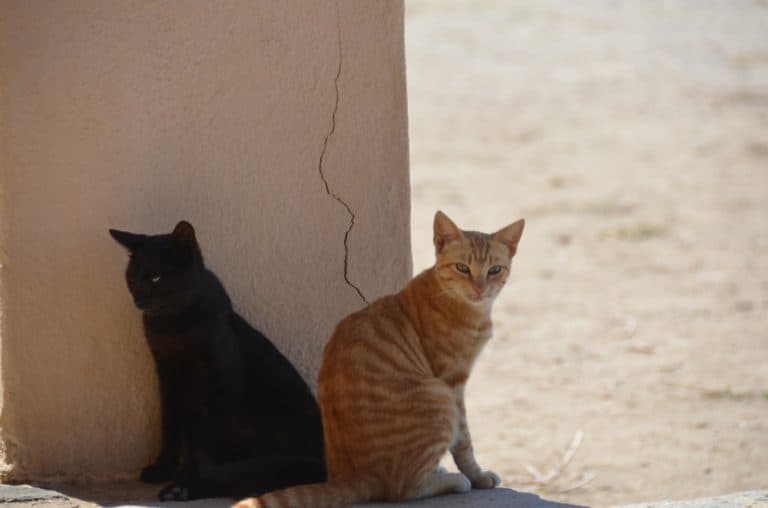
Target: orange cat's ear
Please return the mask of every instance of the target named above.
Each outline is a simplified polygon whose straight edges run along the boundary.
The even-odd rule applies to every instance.
[[[508,247],[511,257],[515,255],[517,248],[519,242],[524,229],[525,223],[525,219],[521,219],[505,227],[493,234],[493,239],[504,244]]]
[[[463,236],[458,227],[441,211],[437,211],[434,218],[434,222],[433,226],[434,234],[433,240],[437,253],[441,252],[447,243],[457,240]]]

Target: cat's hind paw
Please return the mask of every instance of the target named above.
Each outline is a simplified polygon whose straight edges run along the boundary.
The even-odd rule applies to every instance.
[[[493,488],[497,486],[501,483],[501,479],[496,473],[492,471],[487,470],[480,473],[480,474],[472,478],[472,487],[476,489],[489,489]]]

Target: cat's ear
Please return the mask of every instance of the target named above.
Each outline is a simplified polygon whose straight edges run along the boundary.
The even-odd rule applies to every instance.
[[[433,240],[436,251],[436,253],[440,253],[448,243],[459,239],[463,236],[459,228],[441,211],[437,211],[434,218],[433,229],[434,233]]]
[[[196,239],[194,227],[189,222],[182,220],[175,227],[172,233],[172,237],[177,244],[192,251],[198,251],[198,245]]]
[[[146,235],[131,233],[114,229],[110,229],[109,232],[112,237],[121,245],[130,251],[134,251],[142,247],[147,238]]]
[[[517,247],[524,229],[525,223],[525,219],[521,219],[503,228],[492,235],[493,239],[507,246],[512,257],[516,254]]]

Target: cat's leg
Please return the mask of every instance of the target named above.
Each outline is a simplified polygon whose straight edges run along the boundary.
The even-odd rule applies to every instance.
[[[162,422],[161,433],[161,451],[155,462],[141,470],[140,481],[147,483],[162,483],[172,480],[177,472],[182,445],[180,423],[180,411],[171,396],[161,391],[162,410],[161,415]]]
[[[225,421],[215,434],[211,449],[214,460],[200,464],[200,479],[209,491],[216,491],[222,496],[242,496],[260,494],[298,484],[323,482],[326,478],[322,449],[322,436],[317,437],[318,443],[305,441],[306,436],[301,435],[302,429],[297,425],[264,415],[260,422],[240,421]]]
[[[195,494],[200,493],[202,497],[242,497],[258,495],[295,485],[323,482],[326,478],[324,465],[321,459],[310,457],[288,456],[264,456],[230,462],[200,466],[200,475]]]
[[[493,488],[499,485],[501,481],[498,475],[492,471],[484,470],[480,467],[475,458],[473,450],[472,442],[466,419],[466,413],[463,394],[463,385],[457,391],[457,399],[459,419],[456,439],[450,449],[452,455],[455,463],[461,472],[469,478],[473,488],[484,489]]]
[[[442,468],[437,468],[428,474],[419,484],[414,486],[404,494],[403,500],[412,500],[427,497],[451,493],[461,493],[468,492],[471,488],[471,484],[468,478],[462,473],[450,473]]]
[[[205,445],[206,427],[206,421],[197,409],[193,410],[188,409],[182,413],[182,421],[180,430],[181,450],[178,468],[171,483],[167,485],[159,491],[158,498],[162,501],[185,501],[203,497],[207,497],[201,484],[199,470],[200,465],[211,461]]]
[[[202,456],[204,461],[208,458],[200,451],[194,451],[188,446],[185,447],[181,461],[181,466],[174,476],[173,481],[161,489],[158,494],[159,501],[186,501],[203,497],[207,497],[201,486],[198,465]]]
[[[389,452],[394,459],[387,492],[390,501],[420,498],[450,492],[466,492],[471,485],[464,474],[450,474],[438,467],[439,461],[452,442],[457,431],[458,413],[454,395],[450,388],[441,381],[431,377],[423,381],[417,388],[409,390],[405,396],[399,400],[398,406],[401,411],[404,403],[410,408],[406,423],[406,427],[397,432],[398,439],[403,445],[395,445]]]

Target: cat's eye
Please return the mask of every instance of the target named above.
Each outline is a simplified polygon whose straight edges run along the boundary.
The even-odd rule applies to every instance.
[[[498,265],[495,265],[488,269],[488,275],[496,275],[500,273],[502,269],[502,267]]]
[[[462,263],[456,263],[456,270],[464,274],[470,274],[470,268],[466,265]]]
[[[161,279],[161,277],[158,273],[157,275],[155,275],[150,279],[153,284],[154,284],[158,283]]]

